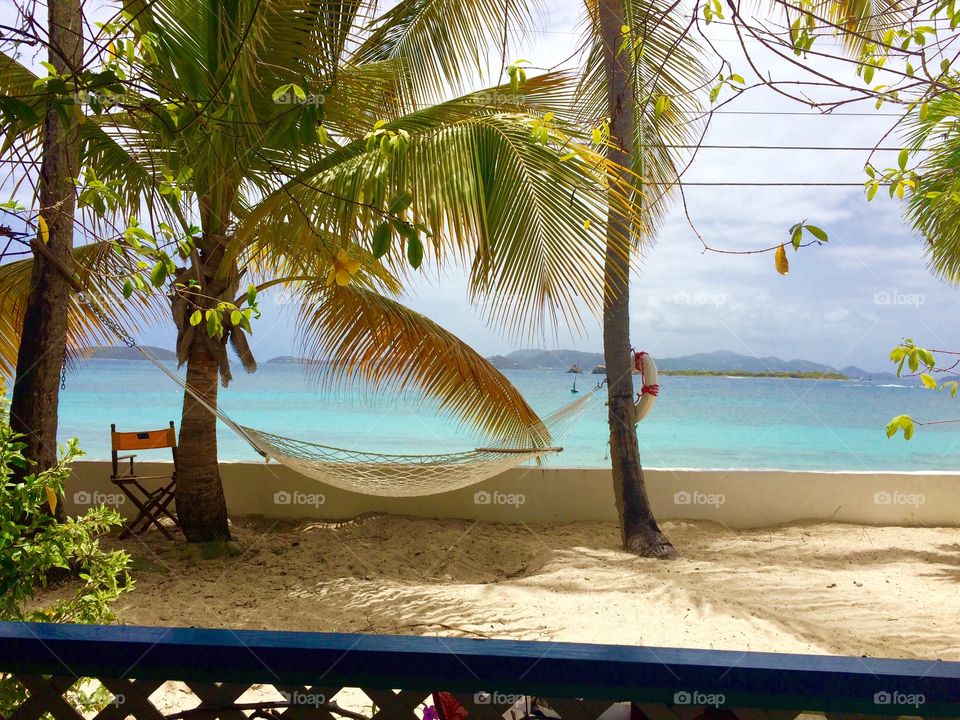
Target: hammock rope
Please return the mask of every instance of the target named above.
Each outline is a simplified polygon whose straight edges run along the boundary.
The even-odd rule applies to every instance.
[[[246,441],[267,461],[271,459],[313,479],[344,490],[370,495],[393,497],[409,497],[438,494],[468,487],[529,461],[562,452],[562,446],[532,447],[492,446],[451,453],[416,455],[392,454],[339,448],[282,436],[239,424],[217,405],[210,402],[161,361],[127,335],[126,345],[136,349],[200,404]],[[552,439],[563,437],[572,427],[601,385],[544,418],[543,425]]]

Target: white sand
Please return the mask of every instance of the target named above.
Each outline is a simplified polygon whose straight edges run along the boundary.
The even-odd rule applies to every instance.
[[[137,558],[136,589],[117,603],[121,621],[129,624],[352,632],[455,635],[782,652],[960,660],[960,528],[867,527],[819,523],[737,532],[706,522],[666,523],[663,528],[685,558],[671,563],[637,558],[619,551],[619,531],[613,524],[495,525],[466,521],[380,516],[342,525],[278,522],[249,518],[235,520],[232,530],[245,552],[240,557],[205,560],[153,532],[141,538],[104,542],[111,547],[122,545]]]

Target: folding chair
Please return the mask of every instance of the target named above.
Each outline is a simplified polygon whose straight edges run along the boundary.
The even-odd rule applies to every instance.
[[[142,534],[153,524],[171,541],[174,537],[161,522],[161,517],[166,517],[178,528],[178,521],[170,506],[175,497],[177,453],[176,436],[173,420],[167,428],[149,431],[117,432],[115,424],[111,424],[112,470],[111,480],[138,509],[137,517],[126,523],[119,537],[124,538],[133,533]],[[119,451],[163,449],[170,447],[174,464],[172,474],[143,476],[137,474],[134,463],[137,454],[119,455]],[[161,481],[160,486],[150,490],[142,481]],[[121,461],[129,461],[129,467],[124,474],[119,473]]]

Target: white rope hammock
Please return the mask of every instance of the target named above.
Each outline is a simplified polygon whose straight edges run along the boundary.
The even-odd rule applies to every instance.
[[[407,497],[437,494],[471,486],[525,462],[561,452],[561,447],[525,447],[493,446],[453,453],[426,455],[410,455],[369,452],[332,447],[281,436],[238,424],[217,406],[210,403],[163,363],[142,347],[135,345],[139,351],[196,400],[244,439],[267,460],[274,460],[306,476],[344,490],[371,495],[395,497]],[[562,437],[582,413],[598,387],[546,417],[543,423],[551,438]]]

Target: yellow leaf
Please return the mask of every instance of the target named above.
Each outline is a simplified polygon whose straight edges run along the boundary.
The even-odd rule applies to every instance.
[[[589,229],[591,225],[591,221],[589,218],[584,220],[583,225],[583,226],[585,230],[589,230]]]
[[[39,237],[42,243],[47,244],[49,241],[49,231],[47,223],[45,219],[42,215],[38,215],[38,219]]]
[[[784,245],[781,244],[775,253],[775,266],[778,273],[785,276],[789,271],[789,263],[786,254]]]
[[[58,500],[56,492],[51,488],[49,486],[45,486],[46,493],[48,505],[52,514],[56,514],[57,500]]]

